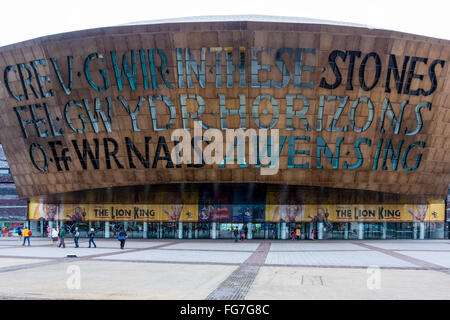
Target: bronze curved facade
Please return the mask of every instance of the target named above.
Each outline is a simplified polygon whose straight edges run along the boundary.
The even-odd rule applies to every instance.
[[[104,28],[49,36],[0,48],[1,90],[0,138],[20,197],[28,197],[110,187],[171,183],[268,183],[353,189],[444,198],[450,181],[450,118],[449,41],[390,31],[331,25],[238,21],[152,24]],[[178,164],[170,155],[174,147],[171,135],[175,129],[185,129],[194,136],[194,120],[202,120],[202,133],[215,127],[226,136],[226,129],[267,129],[274,139],[274,130],[278,129],[278,170],[273,174],[261,174],[262,164],[249,162],[249,148],[245,148],[245,162],[212,164]],[[209,145],[203,141],[202,150]]]

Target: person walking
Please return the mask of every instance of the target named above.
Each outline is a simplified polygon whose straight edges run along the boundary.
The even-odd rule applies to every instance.
[[[78,232],[78,227],[75,227],[74,234],[74,238],[75,248],[79,248],[78,240],[80,235],[79,230]]]
[[[46,230],[47,236],[51,241],[51,229],[49,225],[47,225]]]
[[[314,240],[314,229],[312,229],[311,232],[311,240]]]
[[[245,239],[247,239],[248,235],[248,227],[246,224],[244,227]]]
[[[124,249],[125,241],[127,237],[127,235],[126,231],[122,228],[119,233],[118,238],[119,242],[120,240],[120,245],[121,249]]]
[[[53,244],[56,245],[56,244],[58,240],[59,235],[58,234],[58,230],[54,228],[52,228],[51,231],[51,239]]]
[[[89,241],[89,248],[91,248],[91,243],[93,244],[96,249],[96,245],[94,241],[95,233],[95,229],[93,228],[91,228],[89,234],[88,233]]]
[[[301,230],[298,226],[295,232],[295,233],[297,240],[300,240],[301,236]]]
[[[23,229],[21,225],[20,224],[17,228],[18,238],[19,236],[19,242],[21,242],[23,237],[22,233],[23,233],[22,229]]]
[[[28,242],[28,246],[30,246],[30,237],[32,234],[32,232],[27,228],[29,227],[25,227],[24,231],[23,232],[23,238],[24,240],[22,245],[24,246],[26,241]]]
[[[237,226],[233,231],[234,236],[235,240],[235,243],[238,242],[238,238],[239,232],[237,228]]]
[[[66,231],[65,227],[62,227],[59,233],[59,239],[60,241],[58,247],[64,246],[62,247],[65,248],[65,244],[64,239],[66,235]]]

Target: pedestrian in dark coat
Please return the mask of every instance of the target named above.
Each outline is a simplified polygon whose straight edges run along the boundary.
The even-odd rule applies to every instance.
[[[63,246],[61,247],[65,248],[65,244],[64,239],[66,235],[66,229],[64,227],[60,229],[59,235],[59,239],[60,241],[58,247],[59,247]]]
[[[91,228],[89,234],[88,233],[89,241],[89,248],[91,248],[91,244],[93,244],[96,249],[96,245],[94,241],[95,233],[95,232],[94,228]]]
[[[120,240],[120,245],[121,249],[124,249],[125,243],[127,236],[127,235],[126,231],[122,228],[121,227],[118,237],[119,242]]]

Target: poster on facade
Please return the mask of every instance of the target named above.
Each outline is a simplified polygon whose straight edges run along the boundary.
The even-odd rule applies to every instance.
[[[429,199],[426,204],[308,204],[297,204],[292,200],[287,204],[252,205],[248,204],[205,204],[200,206],[193,201],[197,195],[189,193],[180,194],[175,202],[174,194],[160,193],[158,199],[170,200],[170,203],[140,204],[61,204],[29,203],[29,220],[57,220],[77,222],[96,221],[139,221],[156,222],[160,221],[171,222],[234,222],[238,223],[257,222],[321,222],[326,223],[339,222],[445,222],[445,202],[441,200]]]
[[[60,216],[58,220],[69,221],[80,223],[88,221],[91,217],[90,218],[89,213],[91,210],[91,205],[87,204],[66,204],[61,207],[61,212]]]
[[[233,213],[232,222],[238,223],[259,222],[264,222],[265,216],[265,210],[264,205],[257,205],[244,204],[240,205],[232,205],[232,211]]]
[[[265,220],[268,222],[300,222],[305,221],[304,218],[306,210],[305,199],[305,195],[301,192],[297,192],[294,194],[282,194],[276,191],[274,192],[267,192],[266,197]]]
[[[155,193],[151,203],[141,204],[60,204],[60,205],[40,203],[29,203],[29,220],[40,220],[40,219],[78,222],[95,221],[145,221],[149,222],[168,221],[173,222],[177,221],[192,222],[198,221],[198,204],[196,203],[198,198],[198,193],[165,192]]]
[[[0,233],[1,237],[8,237],[17,236],[18,234],[18,227],[24,228],[24,223],[22,222],[2,222],[4,223],[0,224],[0,228],[1,232]]]
[[[213,206],[213,210],[211,212],[210,218],[210,222],[232,222],[233,216],[233,209],[232,205],[226,205],[221,204]]]
[[[63,215],[64,209],[64,204],[47,204],[42,202],[40,203],[36,203],[30,202],[28,208],[28,216],[29,220],[39,220],[43,219],[47,221],[52,220],[59,220],[63,218],[64,214]]]
[[[92,205],[90,212],[90,220],[95,221],[147,221],[151,222],[160,220],[159,211],[159,205],[141,205],[119,204],[111,204],[107,205]]]
[[[198,222],[198,192],[183,192],[175,191],[173,192],[161,192],[159,195],[160,199],[159,212],[160,221],[177,222]]]
[[[273,204],[276,197],[276,193],[268,194],[268,199],[267,203],[271,203],[266,206],[266,222],[317,222],[327,223],[334,222],[443,222],[445,218],[445,204],[443,200],[429,199],[426,204],[322,204],[295,204],[295,200],[289,199],[290,204]]]

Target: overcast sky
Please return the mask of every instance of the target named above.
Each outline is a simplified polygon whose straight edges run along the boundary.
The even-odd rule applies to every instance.
[[[311,18],[347,22],[361,24],[376,28],[394,30],[450,40],[450,17],[446,0],[339,0],[257,0],[224,0],[220,1],[210,0],[148,0],[144,1],[134,0],[36,0],[30,1],[6,0],[1,3],[2,16],[0,20],[1,28],[0,46],[56,33],[124,24],[131,22],[206,15],[264,15]]]

